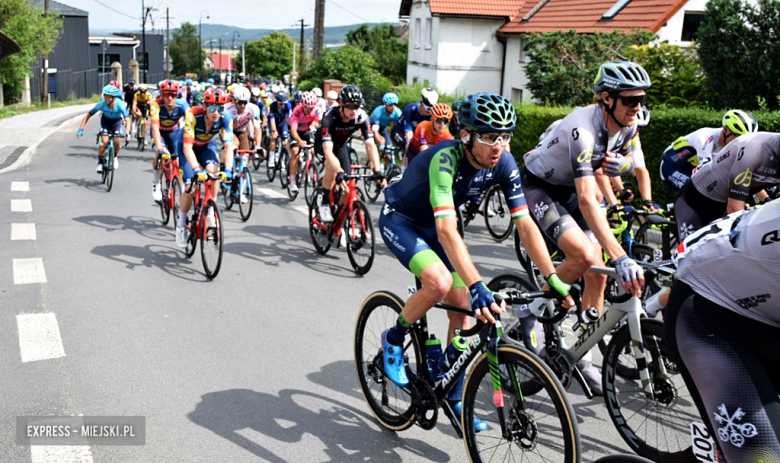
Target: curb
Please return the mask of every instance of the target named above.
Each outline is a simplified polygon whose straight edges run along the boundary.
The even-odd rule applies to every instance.
[[[31,161],[33,153],[41,143],[45,141],[50,136],[64,126],[80,118],[83,118],[83,114],[78,114],[65,120],[56,126],[51,128],[49,132],[40,137],[38,141],[28,147],[19,155],[18,159],[9,166],[0,170],[0,175],[20,168],[26,165]]]

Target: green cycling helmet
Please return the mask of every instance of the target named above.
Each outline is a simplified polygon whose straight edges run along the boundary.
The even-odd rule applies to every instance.
[[[599,94],[604,91],[612,93],[616,93],[627,90],[643,89],[647,89],[651,86],[650,77],[643,67],[636,63],[629,61],[616,61],[602,64],[594,81],[594,91]]]
[[[758,131],[758,124],[754,116],[751,114],[741,110],[729,110],[723,117],[721,126],[728,127],[731,132],[736,135],[741,135]]]
[[[515,109],[511,102],[502,96],[494,93],[484,92],[480,92],[469,96],[463,100],[458,111],[458,120],[462,127],[479,133],[488,132],[511,132],[515,129],[517,116]]]

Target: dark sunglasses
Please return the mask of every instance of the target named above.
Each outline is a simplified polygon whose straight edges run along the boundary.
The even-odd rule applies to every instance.
[[[221,105],[209,105],[208,104],[207,109],[209,112],[217,112],[221,113],[223,110],[223,106]]]
[[[343,105],[345,109],[353,110],[357,110],[360,109],[360,104],[345,104]]]
[[[636,107],[638,105],[644,105],[646,102],[647,95],[627,96],[623,96],[618,94],[614,96],[620,100],[623,105],[630,108]]]
[[[236,101],[236,105],[246,105],[247,103],[247,101]]]
[[[448,124],[449,122],[449,120],[445,118],[438,118],[434,120],[435,123],[442,124]]]

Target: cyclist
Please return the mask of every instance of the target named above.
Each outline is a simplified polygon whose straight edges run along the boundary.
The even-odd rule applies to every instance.
[[[263,130],[267,125],[267,114],[265,100],[262,96],[262,89],[255,87],[251,89],[252,98],[250,98],[250,102],[256,105],[261,116],[255,125],[256,146],[262,146],[263,134]],[[256,152],[255,155],[257,157],[261,156],[261,152]],[[263,157],[266,153],[262,153]]]
[[[211,88],[203,94],[205,107],[193,107],[186,113],[184,130],[181,131],[180,141],[184,158],[181,162],[181,168],[185,185],[185,189],[180,200],[178,221],[176,231],[176,242],[179,247],[187,247],[188,233],[186,226],[187,214],[192,205],[192,196],[190,189],[192,179],[195,175],[200,179],[206,179],[206,172],[217,173],[220,163],[217,153],[216,135],[221,135],[224,150],[222,158],[225,160],[224,181],[232,180],[233,153],[232,149],[233,141],[233,127],[230,113],[224,111],[224,105],[228,102],[227,95],[222,89]],[[212,192],[216,198],[219,190],[219,182],[214,182]],[[207,220],[213,220],[212,216]]]
[[[133,104],[134,96],[137,89],[135,85],[135,79],[130,79],[127,84],[125,84],[123,89],[124,95],[124,100],[128,108],[132,108]]]
[[[325,202],[319,206],[320,219],[324,222],[328,223],[333,221],[330,200],[330,191],[334,185],[343,185],[345,173],[351,173],[351,160],[349,155],[347,142],[354,132],[359,131],[364,141],[371,167],[374,172],[374,177],[383,187],[386,183],[381,172],[375,143],[369,125],[369,116],[360,108],[363,99],[361,90],[353,85],[346,85],[341,90],[339,96],[340,105],[331,109],[323,116],[322,121],[315,135],[315,152],[325,158],[325,173],[323,177],[323,186],[325,190]]]
[[[453,102],[452,107],[453,116],[449,124],[448,129],[455,137],[459,137],[459,123],[457,115],[459,111],[462,102],[461,100],[457,100]]]
[[[179,90],[179,83],[174,80],[164,80],[159,84],[160,98],[152,102],[150,109],[153,146],[157,154],[153,162],[153,199],[158,202],[163,200],[160,185],[163,173],[160,157],[167,155],[177,157],[181,149],[177,146],[184,119],[189,107],[185,100],[177,98]]]
[[[122,92],[118,87],[109,84],[103,88],[102,95],[103,99],[99,102],[89,111],[85,115],[77,132],[77,138],[80,139],[83,135],[84,128],[89,119],[98,112],[101,112],[101,131],[100,129],[101,141],[98,150],[99,157],[96,170],[97,173],[102,173],[106,148],[108,143],[110,134],[121,135],[123,122],[125,126],[125,138],[129,139],[130,120],[125,103],[121,100],[122,96]],[[113,163],[114,169],[118,169],[118,155],[120,151],[120,138],[116,137],[113,141],[115,150],[115,155]]]
[[[298,191],[296,177],[299,167],[299,147],[305,146],[313,143],[313,136],[311,130],[316,130],[322,118],[316,95],[312,92],[303,92],[301,96],[301,104],[295,107],[290,117],[290,132],[292,139],[290,143],[291,153],[289,172],[290,191],[294,192]]]
[[[775,201],[761,207],[728,215],[688,237],[679,248],[675,258],[678,270],[664,321],[665,338],[698,409],[727,462],[780,461],[780,365],[777,354],[780,344],[780,294],[774,277],[778,277],[780,205]],[[777,151],[766,151],[764,156],[777,155]]]
[[[133,107],[134,123],[137,124],[139,116],[140,117],[146,118],[153,98],[150,92],[147,92],[148,88],[146,84],[141,84],[138,91],[135,93],[133,101]],[[147,143],[145,139],[145,144]]]
[[[204,106],[203,105],[203,98],[204,92],[200,91],[196,91],[194,92],[193,93],[193,102],[192,107]]]
[[[404,339],[411,326],[440,300],[461,307],[471,307],[478,320],[496,322],[491,312],[504,312],[505,306],[494,303],[493,294],[485,285],[458,231],[456,209],[472,196],[499,183],[507,198],[512,216],[529,253],[555,290],[567,296],[569,286],[558,278],[541,234],[530,217],[521,186],[517,162],[504,148],[509,144],[517,117],[511,102],[497,94],[483,92],[468,96],[463,102],[459,115],[462,141],[449,140],[441,142],[423,153],[409,166],[400,181],[387,188],[385,204],[380,214],[378,225],[387,246],[406,268],[422,280],[422,288],[409,298],[394,326],[382,333],[385,373],[394,383],[403,387],[409,383],[404,366],[403,351]],[[454,336],[454,330],[469,328],[467,316],[448,311],[449,321],[448,343]],[[448,399],[459,414],[464,375],[449,393]],[[480,431],[488,428],[484,422],[478,420],[474,425]],[[566,305],[573,305],[573,301],[567,298]]]
[[[402,147],[407,150],[417,126],[421,121],[431,120],[430,110],[438,101],[438,93],[434,90],[430,88],[423,88],[421,91],[420,103],[411,103],[407,105],[393,127],[391,134],[393,142],[396,146]]]
[[[258,107],[249,101],[251,95],[250,90],[243,86],[237,86],[234,89],[234,103],[229,103],[225,106],[225,110],[230,113],[233,121],[233,129],[238,145],[238,149],[245,150],[250,149],[250,142],[254,145],[260,136],[259,133],[260,111]],[[242,192],[239,200],[242,204],[246,204],[250,199]]]
[[[758,124],[752,114],[739,110],[730,110],[724,114],[721,128],[703,128],[681,137],[676,140],[664,151],[660,167],[661,180],[676,191],[679,191],[690,178],[695,168],[702,164],[714,154],[719,152],[729,142],[744,134],[758,131]]]
[[[323,97],[323,91],[318,87],[311,89],[317,98],[317,106],[323,115],[328,108],[328,103]]]
[[[446,103],[437,103],[430,109],[431,120],[421,122],[414,131],[414,135],[406,153],[406,163],[407,165],[421,152],[443,140],[450,140],[454,138],[447,127],[452,117],[452,110]]]
[[[113,85],[114,86],[121,90],[122,90],[122,87],[118,80],[113,80],[111,81],[110,81],[109,85]]]
[[[401,110],[397,106],[399,100],[397,95],[391,92],[384,95],[382,100],[383,104],[376,107],[371,114],[370,118],[371,126],[375,141],[379,146],[381,152],[387,144],[392,142],[387,129],[392,123],[396,121],[401,114]]]
[[[289,151],[289,137],[288,120],[289,116],[292,112],[292,108],[287,96],[287,94],[284,90],[280,90],[275,94],[276,100],[269,107],[269,118],[271,129],[271,134],[269,160],[269,164],[272,168],[275,164],[276,142],[280,135],[282,140],[286,145]]]
[[[327,99],[328,105],[327,109],[329,109],[335,106],[338,106],[338,93],[333,90],[329,90],[327,94]]]

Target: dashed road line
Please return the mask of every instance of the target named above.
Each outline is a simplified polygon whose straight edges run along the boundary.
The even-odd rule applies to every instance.
[[[43,262],[41,258],[30,258],[26,259],[13,259],[13,264],[14,284],[24,284],[47,283]]]
[[[30,199],[11,199],[11,212],[32,212],[32,203]]]
[[[279,199],[289,199],[288,195],[272,189],[266,188],[256,188],[255,191],[263,194],[269,197]],[[292,209],[304,215],[308,216],[308,207],[304,204],[296,204],[291,206]],[[303,192],[299,192],[299,196],[302,196]]]
[[[89,446],[31,446],[31,459],[32,463],[92,463],[94,460]]]
[[[29,191],[29,182],[23,181],[15,181],[11,182],[11,191],[20,191],[24,192]]]
[[[18,329],[20,351],[22,363],[65,357],[65,353],[56,316],[54,313],[42,313],[38,314],[20,314],[16,316]]]
[[[36,240],[37,238],[36,227],[34,223],[11,223],[11,241],[22,240]]]

